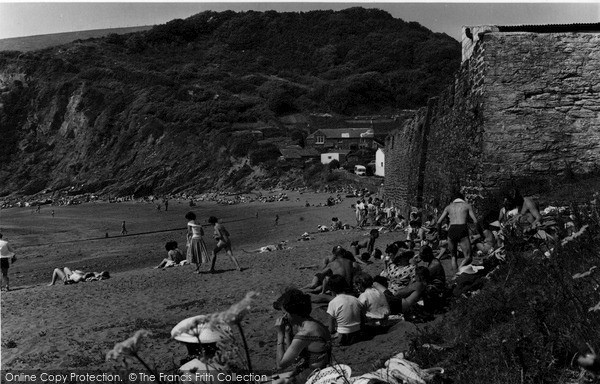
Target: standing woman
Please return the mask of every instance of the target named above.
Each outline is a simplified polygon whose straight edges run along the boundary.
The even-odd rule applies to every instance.
[[[214,232],[213,236],[217,242],[216,246],[212,253],[212,260],[211,267],[209,272],[214,274],[215,270],[215,266],[218,252],[225,250],[227,255],[228,255],[235,265],[238,271],[242,270],[237,260],[232,252],[231,243],[228,232],[223,225],[220,224],[215,216],[211,216],[208,220],[209,223],[214,225]]]
[[[188,220],[187,229],[187,242],[188,246],[187,253],[187,258],[190,263],[196,264],[196,273],[200,273],[200,265],[211,261],[206,245],[203,239],[204,232],[202,226],[196,223],[196,216],[194,212],[189,212],[184,216]]]

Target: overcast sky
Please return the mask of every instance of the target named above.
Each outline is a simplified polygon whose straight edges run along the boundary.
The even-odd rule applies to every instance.
[[[303,2],[134,2],[127,3],[113,2],[70,2],[66,3],[46,2],[8,2],[0,0],[0,39],[5,38],[86,30],[162,24],[177,18],[185,18],[200,12],[208,10],[221,11],[225,10],[244,11],[249,10],[264,11],[268,10],[297,12],[319,9],[328,9],[339,10],[354,6],[383,9],[396,18],[400,18],[406,21],[416,21],[435,32],[443,32],[459,40],[462,25],[480,25],[484,24],[507,25],[592,23],[600,22],[600,1],[590,1],[581,3],[569,2],[536,2],[532,3],[514,2],[477,3],[389,2],[384,3],[366,2],[335,2],[331,3]]]

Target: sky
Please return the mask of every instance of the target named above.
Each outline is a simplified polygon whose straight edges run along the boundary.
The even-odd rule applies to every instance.
[[[163,24],[171,20],[179,18],[183,19],[206,10],[221,11],[227,10],[240,11],[254,10],[259,11],[275,10],[281,12],[296,12],[323,9],[341,10],[350,7],[359,6],[367,8],[378,8],[386,11],[394,17],[409,21],[415,21],[435,32],[442,32],[460,41],[462,25],[516,25],[549,24],[600,23],[600,1],[578,2],[534,2],[528,3],[512,1],[498,2],[406,2],[400,1],[379,3],[373,2],[127,2],[9,2],[0,0],[0,39],[36,35],[87,30]]]

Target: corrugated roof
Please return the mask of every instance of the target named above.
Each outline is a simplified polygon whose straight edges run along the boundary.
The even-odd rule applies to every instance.
[[[525,25],[503,26],[497,26],[500,32],[524,32],[547,33],[574,32],[600,32],[600,23],[578,23],[574,24],[557,24],[535,25]]]

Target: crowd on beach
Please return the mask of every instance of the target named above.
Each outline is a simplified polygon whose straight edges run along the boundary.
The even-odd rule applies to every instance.
[[[531,231],[544,231],[547,227],[535,201],[512,189],[497,212],[479,219],[463,196],[458,192],[445,208],[439,212],[436,204],[429,204],[425,210],[412,209],[406,220],[393,206],[386,206],[381,199],[370,197],[359,199],[354,206],[357,231],[368,228],[368,237],[352,241],[347,245],[335,245],[317,272],[307,278],[306,286],[287,289],[273,304],[273,309],[281,312],[274,324],[276,339],[275,364],[278,372],[273,381],[277,383],[304,382],[317,372],[333,365],[332,352],[335,347],[360,343],[375,334],[383,334],[397,321],[425,321],[446,310],[453,298],[468,295],[482,287],[488,277],[504,260],[503,229],[517,223]],[[208,273],[214,273],[218,254],[223,251],[239,271],[243,271],[232,250],[230,234],[214,215],[208,219],[216,245],[210,250],[204,239],[206,233],[193,211],[184,215],[187,221],[186,252],[182,252],[174,240],[164,244],[168,255],[154,268],[163,268],[191,264],[195,266],[194,272],[201,273],[202,265],[209,265]],[[186,345],[188,355],[180,368],[180,372],[225,372],[233,369],[220,349],[225,341],[231,339],[231,329],[223,322],[206,322],[195,324],[194,332],[188,332],[192,328],[181,326],[187,319],[173,328],[172,337]],[[60,281],[67,284],[110,278],[109,272],[86,272],[57,267],[53,272],[51,286]],[[15,255],[0,235],[0,246],[3,282],[8,286],[7,261]],[[397,240],[378,249],[378,239],[383,231],[399,234]],[[318,321],[311,315],[314,307],[324,308],[328,321]],[[350,228],[334,216],[330,230]],[[366,265],[380,265],[381,271],[374,276],[366,272]],[[286,250],[287,244],[283,242],[266,251]],[[441,262],[450,257],[451,265],[449,272]]]
[[[443,211],[411,212],[407,221],[391,207],[386,207],[375,197],[356,203],[356,229],[369,228],[367,238],[352,241],[347,246],[337,245],[323,261],[323,265],[302,288],[288,288],[273,304],[273,308],[281,312],[274,323],[276,338],[275,365],[279,372],[274,379],[275,383],[304,382],[333,364],[332,354],[333,348],[360,343],[374,334],[385,333],[392,323],[403,320],[416,321],[429,319],[431,315],[445,311],[452,298],[467,295],[481,287],[490,273],[504,261],[502,230],[513,223],[519,223],[533,230],[544,227],[542,216],[534,201],[513,190],[505,199],[503,205],[495,217],[487,216],[479,220],[462,195],[457,194]],[[173,329],[174,338],[186,344],[190,356],[180,368],[180,372],[197,372],[205,370],[228,371],[227,361],[219,360],[219,344],[229,338],[227,326],[223,324],[201,324],[192,336],[178,326]],[[376,245],[381,231],[397,232],[400,238],[380,250]],[[320,307],[326,310],[328,321],[319,321],[312,317],[313,307]],[[375,275],[365,273],[365,265],[381,263],[381,272]],[[448,256],[451,260],[451,271],[447,271],[441,261]],[[198,252],[200,264],[207,261],[201,245]],[[195,222],[190,220],[189,225],[193,234]],[[332,227],[340,221],[336,218],[332,218]],[[215,228],[215,238],[223,235]],[[183,255],[179,252],[179,260],[183,260]],[[428,220],[421,222],[423,215]]]

